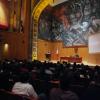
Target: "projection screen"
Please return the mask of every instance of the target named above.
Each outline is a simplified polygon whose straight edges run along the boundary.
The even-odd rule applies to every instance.
[[[100,33],[97,34],[89,36],[88,47],[89,45],[89,52],[90,54],[95,53],[100,53]]]

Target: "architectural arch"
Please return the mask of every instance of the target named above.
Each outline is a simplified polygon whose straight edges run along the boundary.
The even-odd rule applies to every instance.
[[[39,18],[42,12],[49,4],[53,3],[53,0],[40,0],[39,2],[33,10],[32,12],[33,22],[33,32],[32,45],[32,60],[38,59],[37,58],[37,51],[38,53],[37,48],[38,32],[38,24]]]

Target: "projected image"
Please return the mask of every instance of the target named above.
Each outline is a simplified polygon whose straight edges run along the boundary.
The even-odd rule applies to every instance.
[[[96,53],[100,53],[100,34],[96,34],[89,37],[89,44],[88,42],[89,46],[88,45],[89,48],[89,53],[91,54]]]
[[[52,21],[52,31],[53,37],[52,35],[52,40],[59,40],[63,41],[65,47],[66,46],[76,46],[87,45],[88,43],[88,38],[91,34],[95,34],[100,32],[100,5],[99,0],[73,0],[72,2],[70,1],[63,4],[59,5],[55,7],[54,8],[53,16]]]

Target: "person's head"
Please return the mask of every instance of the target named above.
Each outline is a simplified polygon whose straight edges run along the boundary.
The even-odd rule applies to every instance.
[[[60,78],[60,87],[61,89],[66,91],[67,90],[68,90],[73,80],[73,72],[68,70],[63,73],[63,74]]]
[[[29,78],[29,73],[27,72],[21,72],[20,75],[20,82],[24,83],[28,82]]]
[[[80,11],[78,11],[78,13],[77,11],[75,15],[77,19],[80,19],[81,17],[82,16]]]

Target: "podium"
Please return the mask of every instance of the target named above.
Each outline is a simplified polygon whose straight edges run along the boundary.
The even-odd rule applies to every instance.
[[[46,60],[49,60],[50,62],[51,58],[51,52],[50,54],[49,52],[45,54]]]

